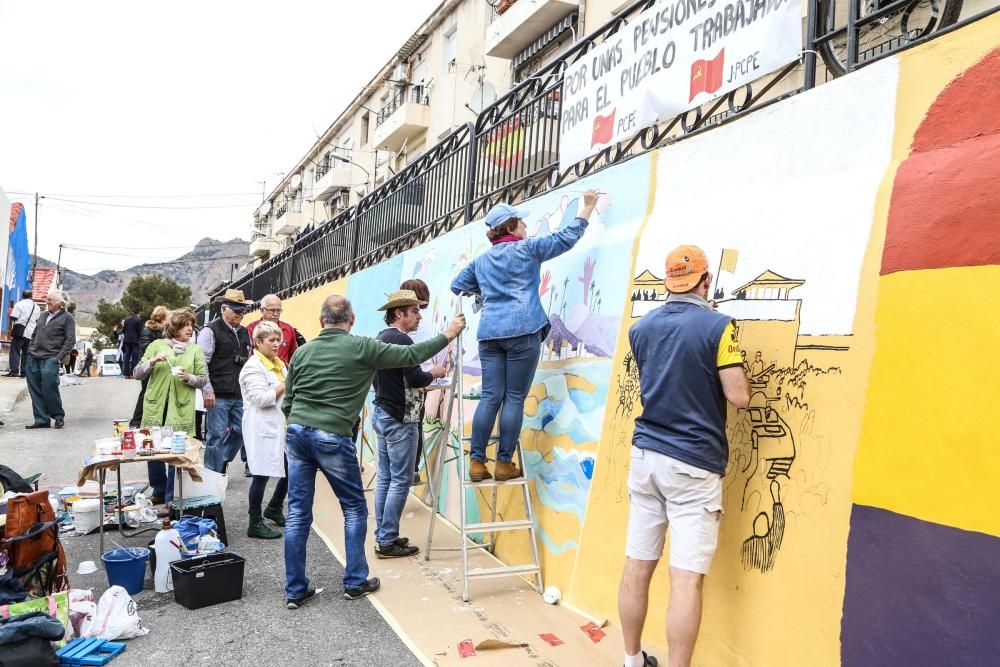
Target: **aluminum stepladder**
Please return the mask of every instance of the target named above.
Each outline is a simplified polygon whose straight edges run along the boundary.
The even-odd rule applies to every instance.
[[[429,561],[432,551],[462,551],[463,601],[470,601],[469,580],[534,574],[536,592],[541,594],[543,587],[535,529],[535,518],[519,440],[516,449],[517,459],[523,477],[503,482],[492,479],[476,482],[467,479],[466,443],[471,443],[471,438],[463,436],[465,426],[462,335],[456,338],[457,351],[456,359],[445,416],[439,432],[425,443],[424,459],[427,464],[431,461],[430,455],[435,442],[439,448],[433,471],[426,469],[431,512],[424,558]],[[446,463],[456,463],[457,478],[462,481],[459,495],[460,531],[460,547],[432,547],[439,504],[439,494],[443,484]],[[494,554],[496,532],[527,530],[533,563],[527,564],[469,570],[469,551],[473,549],[485,549]],[[526,520],[497,521],[496,512],[499,487],[517,487],[522,491]],[[466,489],[492,488],[491,517],[489,522],[468,523],[466,511]],[[456,443],[452,438],[451,418],[456,412],[461,436]],[[472,533],[488,533],[491,538],[480,544],[469,538]]]

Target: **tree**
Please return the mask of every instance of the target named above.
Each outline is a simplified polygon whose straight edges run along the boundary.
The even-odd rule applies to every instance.
[[[132,279],[117,303],[110,303],[102,299],[98,302],[96,317],[99,324],[97,328],[100,333],[111,338],[114,327],[131,314],[133,309],[138,309],[143,317],[148,317],[157,305],[162,305],[169,309],[173,309],[190,306],[191,290],[168,278],[157,275],[149,276],[137,276]]]

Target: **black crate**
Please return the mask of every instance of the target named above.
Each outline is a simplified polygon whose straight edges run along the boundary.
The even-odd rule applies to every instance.
[[[242,598],[245,559],[234,553],[223,552],[194,558],[176,561],[170,564],[176,602],[189,609],[196,609]]]

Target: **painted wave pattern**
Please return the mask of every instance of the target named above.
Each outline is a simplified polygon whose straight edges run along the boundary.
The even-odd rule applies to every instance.
[[[534,480],[537,497],[544,506],[557,512],[573,514],[582,526],[594,468],[594,457],[591,453],[554,448],[550,458],[546,459],[537,451],[524,451],[526,473],[528,477]],[[549,551],[558,554],[578,547],[578,543],[572,539],[557,544],[550,536],[546,535],[541,525],[536,522],[536,529]]]
[[[544,384],[545,396],[540,402],[534,414],[525,416],[523,427],[555,435],[566,435],[576,444],[596,442],[602,429],[604,412],[609,390],[610,360],[598,360],[572,366],[570,371],[559,369],[545,369],[536,373],[535,385]],[[593,389],[568,388],[566,374],[578,375],[592,385]]]

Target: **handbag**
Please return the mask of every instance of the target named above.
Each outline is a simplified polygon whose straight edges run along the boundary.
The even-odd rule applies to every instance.
[[[15,496],[8,499],[7,518],[4,538],[0,543],[9,554],[10,564],[15,570],[16,575],[20,577],[22,572],[28,575],[29,593],[33,583],[41,583],[45,594],[68,589],[69,583],[66,571],[66,556],[58,537],[58,520],[49,502],[47,490]],[[47,572],[40,572],[41,566],[46,566]]]
[[[25,330],[27,325],[31,320],[37,308],[37,304],[33,304],[32,310],[24,324],[19,323],[15,323],[12,328],[12,336],[15,338],[19,338],[24,337]]]

